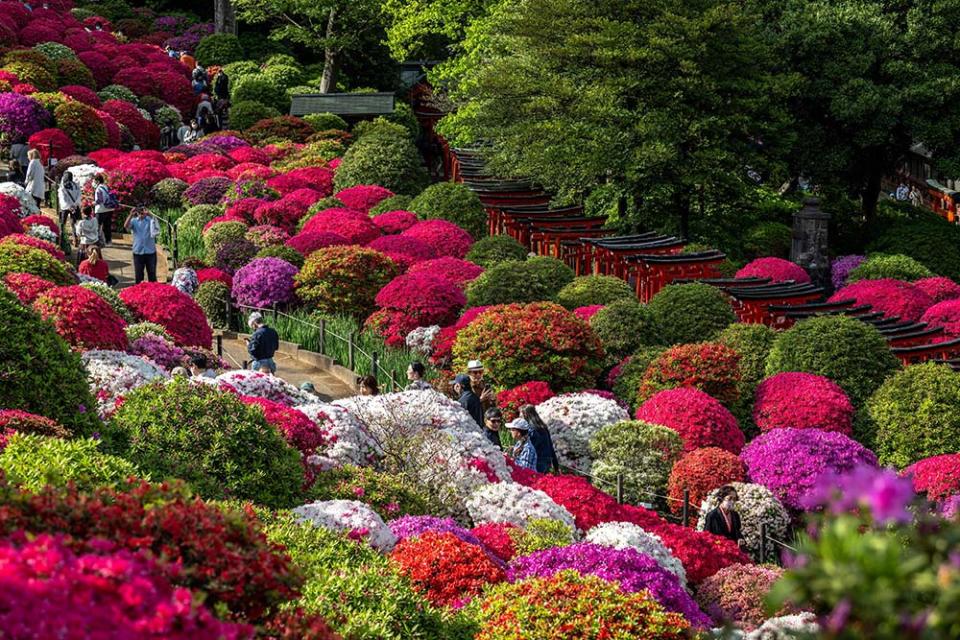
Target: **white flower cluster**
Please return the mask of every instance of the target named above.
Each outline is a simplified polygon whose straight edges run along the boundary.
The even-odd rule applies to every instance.
[[[344,532],[351,538],[365,541],[372,547],[384,553],[389,552],[396,545],[397,539],[379,515],[365,503],[351,500],[332,500],[330,501],[318,501],[295,508],[292,511],[301,522],[309,522],[315,526],[338,532]]]
[[[241,395],[264,398],[293,407],[314,402],[316,398],[298,389],[276,376],[254,371],[241,369],[226,372],[217,377],[217,381],[227,386]]]
[[[187,267],[182,267],[175,270],[171,280],[171,284],[180,291],[185,294],[192,297],[199,285],[197,275],[194,269]]]
[[[87,373],[87,377],[92,393],[97,400],[99,413],[102,417],[113,411],[117,398],[125,395],[134,389],[157,380],[165,380],[170,377],[162,368],[146,358],[112,350],[91,350],[83,353],[81,359]]]
[[[81,189],[96,175],[102,172],[102,168],[95,164],[82,164],[71,167],[69,170],[73,177],[74,181]]]
[[[320,402],[315,402],[310,404],[297,406],[299,410],[328,434],[330,445],[325,449],[307,458],[307,462],[324,470],[340,467],[349,464],[360,466],[367,466],[375,456],[376,444],[368,432],[365,426],[343,407]]]
[[[438,429],[447,428],[458,432],[482,434],[480,428],[462,406],[436,390],[408,391],[370,396],[357,396],[336,400],[334,404],[348,409],[360,420],[367,425],[374,438],[382,440],[392,437],[399,433],[414,433],[426,428]]]
[[[629,419],[629,414],[615,401],[587,393],[569,393],[550,398],[536,407],[537,412],[549,428],[560,464],[586,473],[590,472],[591,462],[589,451],[589,441],[597,432],[605,426]]]
[[[434,352],[433,344],[440,331],[440,327],[436,325],[424,327],[419,327],[410,332],[405,339],[406,345],[411,351],[425,358],[429,358]]]
[[[819,633],[820,629],[816,616],[809,612],[803,612],[799,614],[778,617],[768,619],[759,627],[745,636],[745,640],[792,640],[798,637],[814,637]]]
[[[584,541],[617,549],[632,548],[652,558],[663,568],[677,576],[684,587],[688,584],[685,570],[682,564],[664,544],[661,538],[655,534],[646,531],[636,524],[625,522],[606,522],[598,525],[589,530]]]
[[[32,215],[39,214],[40,211],[32,195],[19,185],[13,182],[4,182],[0,184],[0,194],[16,197],[20,203],[19,217],[23,218]]]
[[[58,243],[58,236],[50,227],[40,224],[32,224],[27,231],[27,235],[56,244]]]
[[[525,529],[530,520],[539,519],[550,519],[562,522],[572,529],[576,530],[574,518],[566,508],[553,501],[546,493],[512,482],[501,482],[484,486],[474,492],[467,501],[467,508],[474,524],[495,523],[510,523]]]
[[[761,537],[760,532],[761,524],[767,524],[767,534],[781,540],[786,540],[790,519],[784,506],[768,488],[759,484],[732,482],[728,484],[737,491],[739,499],[736,508],[740,516],[742,534],[746,543],[746,550],[755,556],[759,553]],[[719,506],[719,487],[710,492],[701,505],[697,526],[697,530],[704,530],[708,513]],[[779,556],[774,545],[768,543],[767,556],[764,561],[773,561]]]

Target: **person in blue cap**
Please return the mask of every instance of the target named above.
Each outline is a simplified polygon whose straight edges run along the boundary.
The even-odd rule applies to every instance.
[[[534,471],[537,471],[537,453],[529,437],[530,431],[530,425],[524,418],[517,418],[510,423],[508,427],[515,442],[512,451],[512,456],[516,466]]]
[[[465,374],[458,374],[452,382],[454,391],[459,397],[459,402],[464,409],[469,413],[476,423],[479,428],[483,428],[484,422],[484,416],[482,404],[480,398],[472,390],[470,377]]]

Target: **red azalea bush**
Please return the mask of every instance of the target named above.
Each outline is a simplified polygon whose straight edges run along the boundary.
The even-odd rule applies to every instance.
[[[10,291],[14,293],[21,302],[26,305],[32,304],[35,299],[45,292],[57,286],[54,283],[29,273],[8,273],[3,278],[3,282]]]
[[[825,377],[813,374],[798,372],[784,372],[768,378],[761,383],[756,390],[753,416],[755,423],[763,431],[778,428],[814,428],[851,435],[855,410],[847,395],[837,384]]]
[[[399,273],[399,267],[387,256],[368,248],[352,246],[332,246],[312,252],[307,258],[303,267],[295,278],[297,294],[305,303],[322,312],[333,313],[344,313],[360,317],[368,315],[373,309],[375,297],[378,291]]]
[[[266,165],[248,162],[238,164],[226,171],[227,176],[236,181],[249,181],[253,180],[266,181],[278,174],[276,170]],[[245,149],[249,147],[242,147],[239,149]]]
[[[71,434],[67,429],[52,419],[25,411],[13,409],[0,409],[0,432],[11,430],[19,433],[40,435],[64,438],[68,438]]]
[[[198,285],[211,280],[217,280],[232,288],[232,276],[221,270],[213,267],[209,267],[196,270]]]
[[[383,213],[373,217],[372,219],[375,225],[385,234],[399,234],[416,224],[418,220],[416,214],[408,211],[397,210]]]
[[[756,259],[748,263],[734,274],[736,278],[768,278],[774,283],[793,281],[806,284],[810,282],[809,274],[800,266],[790,261],[775,257],[765,257]]]
[[[246,404],[260,406],[268,423],[276,428],[290,445],[300,451],[305,472],[305,486],[311,486],[314,480],[316,471],[314,466],[307,462],[307,458],[317,453],[317,449],[323,449],[332,443],[335,437],[300,411],[289,407],[281,403],[258,397],[240,396],[240,400]]]
[[[930,306],[923,314],[920,320],[928,324],[930,328],[943,327],[943,334],[946,339],[952,339],[960,337],[960,299],[948,299]]]
[[[306,206],[285,197],[279,200],[261,203],[254,211],[253,218],[259,225],[273,225],[292,233],[296,228],[296,224],[306,211]]]
[[[106,181],[110,189],[115,192],[122,203],[127,204],[143,203],[148,202],[151,196],[151,189],[155,184],[164,179],[173,177],[166,165],[150,160],[122,157],[103,164],[106,170]]]
[[[911,283],[892,279],[879,279],[875,280],[861,280],[840,289],[828,300],[832,302],[852,299],[859,305],[867,304],[888,317],[899,317],[902,321],[913,322],[919,320],[926,310],[933,305],[933,299]]]
[[[249,224],[253,223],[255,211],[263,204],[269,201],[258,198],[243,198],[236,200],[226,207],[224,214],[227,218],[240,219]]]
[[[352,244],[365,245],[371,242],[381,234],[379,229],[364,213],[346,209],[330,209],[319,212],[309,219],[300,233],[322,232],[335,233],[344,237]]]
[[[318,191],[308,188],[301,188],[284,195],[283,199],[299,204],[305,209],[309,207],[323,198],[322,194]]]
[[[20,205],[19,201],[16,197],[0,194],[0,239],[11,234],[21,233],[23,229],[21,225],[18,213],[20,209]]]
[[[498,392],[496,398],[498,407],[503,411],[505,420],[509,421],[518,417],[520,408],[524,405],[537,405],[555,396],[549,385],[545,382],[539,381],[530,381],[513,388]]]
[[[425,242],[433,248],[439,256],[449,256],[462,259],[465,257],[473,243],[473,239],[470,234],[456,225],[445,220],[436,219],[418,222],[403,232],[401,236],[416,238]]]
[[[110,84],[117,69],[116,65],[109,57],[98,51],[88,50],[78,52],[77,57],[90,69],[93,74],[98,87],[102,89]]]
[[[266,185],[282,194],[290,193],[298,189],[306,188],[315,190],[321,193],[323,197],[331,195],[333,188],[333,175],[330,170],[319,167],[304,167],[270,178]]]
[[[107,147],[114,148],[119,147],[121,143],[121,134],[120,125],[114,117],[105,111],[101,110],[96,110],[96,114],[103,126],[106,135]]]
[[[491,307],[488,306],[480,306],[467,309],[453,326],[442,328],[440,332],[434,340],[433,345],[433,354],[430,361],[435,364],[447,364],[453,359],[453,348],[457,336],[461,330],[467,326],[477,317]]]
[[[341,235],[330,232],[302,232],[285,241],[285,246],[293,248],[305,257],[317,250],[322,248],[340,245],[349,245],[350,243],[346,238]]]
[[[233,186],[233,181],[229,176],[227,172],[215,169],[205,169],[192,173],[181,168],[183,167],[175,166],[171,172],[177,177],[182,176],[182,179],[190,185],[193,185],[202,180],[210,178],[225,179],[230,180],[230,184],[227,189]],[[216,202],[206,202],[202,204],[218,204],[219,200]]]
[[[483,272],[483,268],[471,262],[447,256],[422,261],[411,265],[408,270],[409,274],[422,273],[431,273],[446,279],[463,288],[466,284],[475,279]]]
[[[697,389],[682,387],[659,392],[642,404],[637,410],[635,416],[637,420],[665,426],[676,431],[684,441],[684,451],[688,452],[705,447],[718,447],[738,455],[745,443],[744,435],[740,430],[734,416],[718,401],[707,394]]]
[[[370,248],[381,252],[390,257],[405,271],[416,263],[434,259],[436,254],[432,247],[420,240],[396,235],[379,237],[368,244]]]
[[[658,535],[671,552],[683,564],[689,583],[698,584],[727,566],[750,563],[750,558],[740,550],[736,542],[704,531],[693,531],[689,528],[678,524],[665,522],[647,530]]]
[[[667,389],[686,387],[698,389],[708,394],[728,407],[732,405],[739,399],[741,375],[739,353],[724,344],[707,342],[696,344],[683,344],[670,348],[655,359],[648,367],[642,379],[637,398],[637,404],[641,404],[658,392]]]
[[[58,128],[48,128],[37,132],[31,135],[28,140],[28,145],[32,148],[36,149],[40,152],[42,161],[44,165],[48,165],[51,157],[59,160],[71,155],[75,155],[76,150],[70,137],[62,130]]]
[[[358,185],[339,191],[334,196],[343,203],[348,208],[362,211],[366,213],[380,202],[395,195],[392,191],[383,187],[376,185]]]
[[[260,149],[252,146],[242,146],[231,150],[227,154],[232,160],[238,164],[250,163],[262,165],[270,165],[270,159],[268,155]]]
[[[375,301],[378,307],[389,310],[402,312],[410,317],[420,326],[451,324],[455,321],[460,310],[467,301],[461,289],[445,279],[424,273],[403,275],[393,279],[376,294]]]
[[[14,233],[4,237],[0,242],[0,244],[16,244],[36,248],[45,252],[57,260],[61,261],[65,261],[65,254],[57,246],[50,242],[24,233]]]
[[[201,153],[190,158],[183,163],[183,168],[192,173],[211,169],[225,171],[232,167],[237,163],[227,156],[217,153]]]
[[[506,578],[504,570],[492,562],[481,547],[463,541],[451,532],[438,533],[429,531],[418,536],[401,540],[390,554],[391,561],[397,568],[399,572],[410,580],[415,590],[424,594],[429,601],[435,605],[459,608],[481,593],[486,585],[502,582]]]
[[[107,100],[103,105],[102,110],[107,113],[119,123],[127,127],[137,144],[143,149],[159,149],[160,130],[155,124],[143,118],[137,107],[127,102],[119,100]]]
[[[193,346],[211,348],[212,332],[200,307],[192,298],[168,284],[144,282],[122,290],[119,295],[121,299],[139,319],[163,325],[179,346]]]
[[[508,562],[517,554],[513,535],[521,531],[517,526],[510,523],[487,523],[473,527],[470,531],[484,546],[496,556],[505,562]]]
[[[746,477],[746,466],[735,454],[715,447],[706,447],[684,454],[674,465],[668,480],[668,495],[670,499],[670,508],[673,513],[681,513],[683,506],[683,490],[689,491],[689,503],[695,512],[712,490],[731,482],[744,482]]]
[[[911,478],[915,492],[926,494],[929,500],[941,501],[960,493],[960,452],[929,457],[919,461],[908,467],[903,472],[903,476]]]
[[[103,349],[126,350],[128,342],[124,330],[126,323],[101,296],[85,288],[75,285],[50,289],[39,296],[32,305],[43,318],[52,321],[58,333],[72,346],[80,350]]]
[[[64,94],[95,109],[99,109],[103,104],[96,92],[88,87],[80,85],[68,85],[60,88],[59,91]]]
[[[913,285],[928,295],[937,303],[952,299],[960,298],[960,285],[949,278],[940,276],[924,278],[913,282]]]

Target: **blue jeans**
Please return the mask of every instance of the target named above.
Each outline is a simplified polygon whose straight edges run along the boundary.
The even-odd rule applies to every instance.
[[[249,367],[252,370],[256,371],[260,369],[262,365],[268,365],[270,369],[271,373],[276,373],[276,366],[275,362],[273,358],[264,358],[259,360],[254,360],[250,362]]]

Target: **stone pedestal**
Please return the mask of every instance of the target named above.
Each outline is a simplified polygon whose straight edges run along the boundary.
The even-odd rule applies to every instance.
[[[805,199],[803,208],[794,214],[792,243],[790,255],[790,260],[801,266],[809,273],[813,284],[829,289],[831,288],[830,265],[828,254],[828,227],[830,215],[820,210],[818,197]]]

